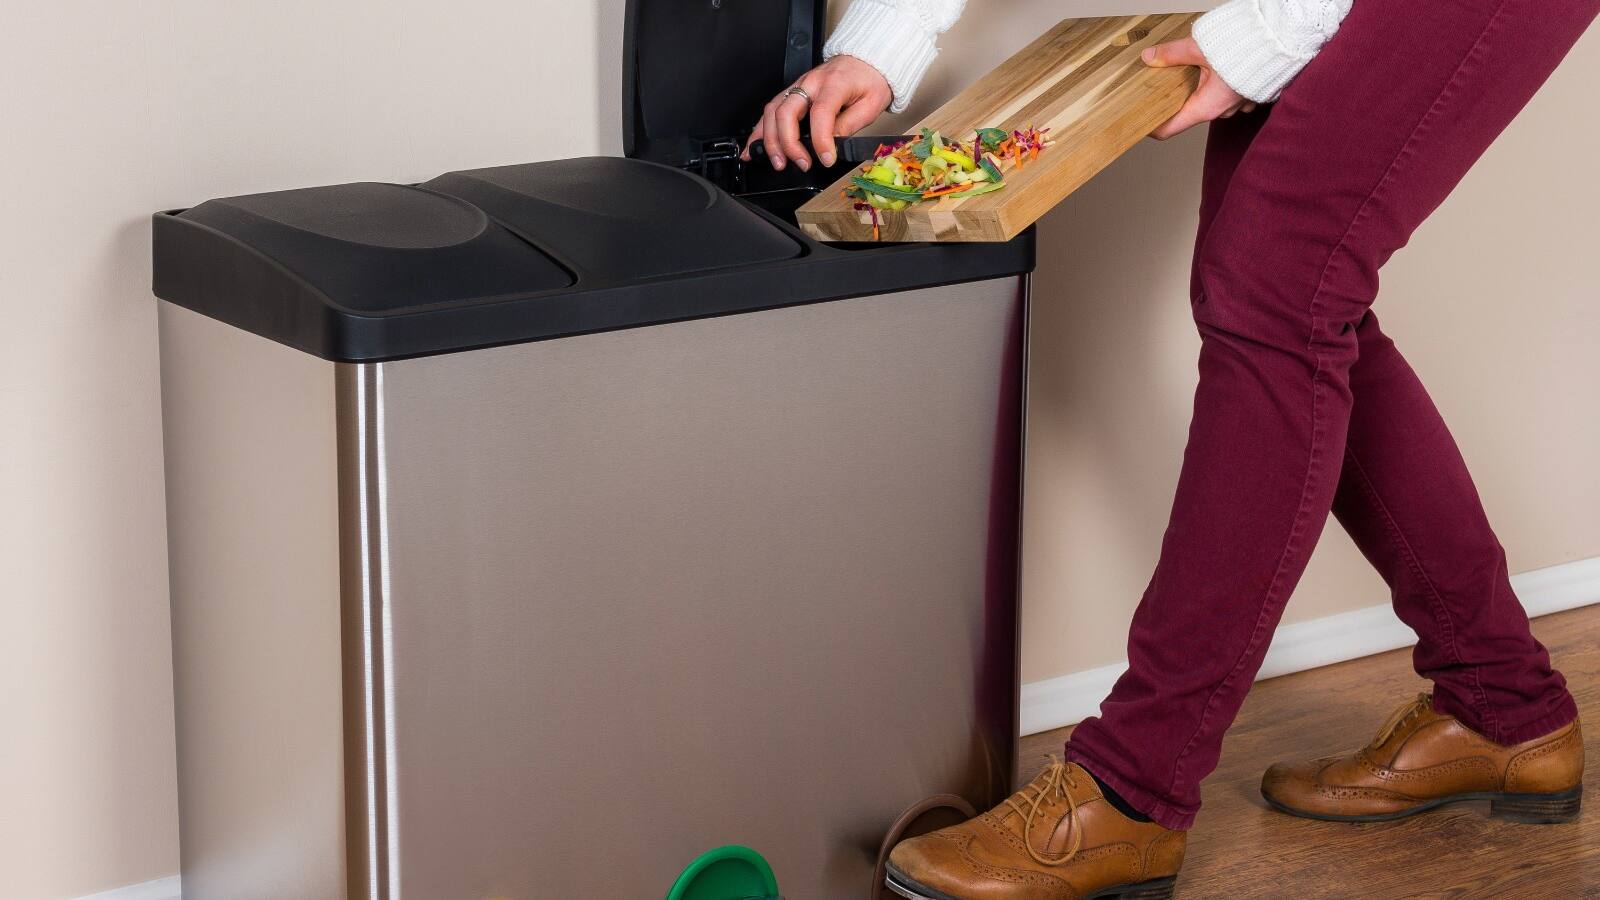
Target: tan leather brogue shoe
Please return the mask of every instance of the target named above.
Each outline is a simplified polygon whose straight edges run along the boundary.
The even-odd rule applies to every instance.
[[[1584,750],[1580,727],[1576,721],[1549,735],[1509,747],[1493,743],[1451,716],[1435,712],[1430,695],[1424,694],[1395,712],[1368,747],[1353,753],[1298,763],[1279,763],[1267,769],[1260,788],[1269,805],[1292,815],[1325,820],[1363,822],[1397,819],[1457,801],[1488,799],[1490,816],[1521,822],[1553,823],[1574,821],[1580,812]]]
[[[992,810],[962,824],[904,841],[891,852],[886,886],[909,900],[1085,900],[1089,898],[1121,898],[1125,900],[1164,900],[1171,897],[1185,851],[1186,833],[1127,818],[1104,799],[1092,777],[1076,763],[1053,763],[1023,789]]]

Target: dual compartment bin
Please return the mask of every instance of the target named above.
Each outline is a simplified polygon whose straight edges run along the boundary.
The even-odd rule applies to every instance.
[[[832,248],[807,239],[783,217],[813,186],[795,174],[746,201],[689,172],[637,159],[587,158],[451,173],[417,186],[357,184],[229,198],[155,216],[155,288],[160,306],[184,890],[187,898],[660,898],[689,860],[719,844],[748,844],[770,860],[790,900],[875,896],[874,869],[887,828],[923,797],[949,792],[983,808],[1009,792],[1016,762],[1018,497],[1027,273],[1033,266],[1032,232],[1010,243]]]

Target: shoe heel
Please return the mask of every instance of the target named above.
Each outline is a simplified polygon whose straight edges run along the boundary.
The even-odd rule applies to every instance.
[[[1549,794],[1503,794],[1491,799],[1489,814],[1491,818],[1530,824],[1552,824],[1573,822],[1578,818],[1581,808],[1582,786],[1564,792]]]
[[[1141,883],[1128,888],[1119,895],[1120,900],[1171,900],[1174,896],[1176,876]]]

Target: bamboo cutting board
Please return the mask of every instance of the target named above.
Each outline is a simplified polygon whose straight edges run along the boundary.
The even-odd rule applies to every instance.
[[[912,135],[927,127],[948,136],[969,139],[980,127],[1051,129],[1048,136],[1056,142],[1023,168],[1004,171],[1005,188],[967,199],[952,198],[914,203],[903,211],[879,211],[881,241],[1003,241],[1013,238],[1175,113],[1195,88],[1199,71],[1191,66],[1155,70],[1144,65],[1139,54],[1149,46],[1186,37],[1198,12],[1065,20],[913,127]],[[836,184],[798,209],[798,223],[807,234],[825,241],[872,241],[872,217],[840,194],[860,168],[854,167]]]

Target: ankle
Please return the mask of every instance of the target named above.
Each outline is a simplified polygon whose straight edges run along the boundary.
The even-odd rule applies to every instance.
[[[1149,816],[1134,807],[1087,766],[1083,766],[1084,770],[1094,780],[1105,800],[1127,818],[1137,822],[1149,823],[1153,821]]]

